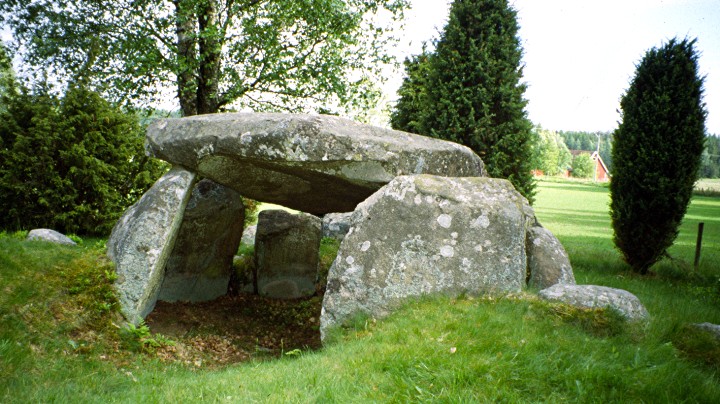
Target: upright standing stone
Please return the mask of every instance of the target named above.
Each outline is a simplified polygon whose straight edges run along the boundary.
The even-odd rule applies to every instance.
[[[171,302],[178,301],[209,301],[226,294],[231,275],[233,258],[238,248],[242,236],[244,221],[244,208],[240,194],[233,190],[204,178],[196,184],[187,205],[174,249],[167,263],[164,281],[160,290],[158,300]]]
[[[519,292],[525,284],[527,266],[525,249],[526,231],[535,220],[532,208],[507,180],[487,178],[451,178],[426,175],[399,176],[358,206],[353,215],[352,227],[344,239],[329,273],[321,318],[321,332],[323,338],[328,327],[339,325],[359,312],[378,318],[386,316],[407,298],[436,293],[455,295],[463,293]]]
[[[143,196],[138,202],[128,209],[114,227],[108,242],[108,255],[115,264],[118,277],[115,284],[122,313],[129,322],[136,324],[146,317],[154,307],[163,278],[167,261],[174,244],[195,179],[195,174],[179,167],[175,167],[158,180]]]
[[[321,220],[317,217],[307,214],[293,214],[283,210],[264,210],[258,216],[255,248],[257,292],[262,295],[277,298],[295,298],[312,295],[315,291],[315,283],[317,276],[321,235]]]

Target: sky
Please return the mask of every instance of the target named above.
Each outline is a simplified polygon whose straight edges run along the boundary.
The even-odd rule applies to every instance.
[[[524,51],[524,81],[529,85],[524,97],[528,100],[527,113],[532,122],[551,130],[613,131],[620,121],[619,102],[635,73],[636,66],[649,49],[661,46],[672,38],[697,38],[696,49],[700,52],[699,66],[701,75],[705,76],[705,101],[708,114],[706,125],[708,132],[720,135],[720,0],[510,0],[510,4],[518,11],[519,35]],[[405,30],[398,48],[400,58],[419,53],[423,41],[437,37],[447,20],[450,2],[445,0],[411,0],[412,9],[408,11]],[[389,82],[398,87],[404,73],[400,71],[399,76]],[[389,99],[397,99],[393,92]]]

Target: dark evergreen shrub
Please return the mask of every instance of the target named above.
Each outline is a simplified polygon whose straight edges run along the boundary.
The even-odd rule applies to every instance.
[[[702,99],[704,78],[698,76],[698,55],[694,48],[695,40],[681,40],[673,39],[663,46],[649,50],[638,66],[629,88],[621,100],[622,120],[614,135],[612,154],[614,164],[613,177],[610,187],[612,199],[611,212],[615,244],[633,270],[643,274],[648,272],[650,267],[663,257],[676,238],[679,226],[687,209],[697,177],[704,145],[706,111]]]
[[[423,116],[427,111],[430,103],[427,97],[427,78],[429,73],[430,65],[429,59],[433,56],[424,49],[422,53],[411,58],[406,59],[404,63],[406,75],[398,91],[399,99],[395,107],[391,113],[390,120],[391,128],[417,134],[425,134],[423,126]]]
[[[0,125],[0,228],[8,230],[27,229],[41,227],[52,228],[62,232],[95,235],[107,235],[120,214],[140,196],[157,178],[162,170],[159,162],[150,159],[144,155],[143,146],[144,135],[136,117],[125,113],[109,104],[96,93],[80,88],[70,88],[62,100],[50,94],[46,88],[26,89],[16,85],[13,90],[0,97]]]

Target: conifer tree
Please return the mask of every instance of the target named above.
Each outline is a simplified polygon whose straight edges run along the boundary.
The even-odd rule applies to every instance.
[[[412,133],[423,134],[422,117],[427,110],[428,105],[427,92],[427,78],[429,73],[431,53],[423,47],[423,52],[419,55],[406,59],[404,63],[405,67],[406,75],[398,91],[400,97],[390,117],[390,123],[392,128]]]
[[[644,274],[665,255],[677,236],[679,226],[686,212],[698,174],[704,143],[706,110],[702,100],[704,79],[698,75],[698,55],[694,47],[696,40],[672,40],[663,46],[649,50],[637,67],[635,76],[621,100],[622,120],[614,135],[613,149],[614,175],[611,182],[611,212],[615,244],[634,271]]]
[[[84,235],[107,235],[123,211],[140,197],[161,173],[163,168],[159,162],[144,155],[143,144],[143,132],[136,117],[125,113],[103,99],[96,93],[81,87],[71,86],[62,99],[52,95],[46,86],[38,86],[31,90],[17,82],[12,94],[0,95],[0,134],[0,229],[9,230],[30,229],[40,227]]]
[[[535,185],[532,178],[532,125],[524,111],[527,101],[522,98],[527,85],[520,82],[522,75],[522,51],[519,40],[516,13],[509,5],[507,0],[457,0],[452,3],[448,22],[437,43],[435,52],[428,60],[427,78],[409,73],[410,80],[405,83],[424,86],[424,92],[411,92],[412,96],[420,94],[423,101],[414,104],[423,106],[416,111],[416,119],[404,119],[408,122],[417,122],[417,130],[422,134],[458,142],[471,148],[482,157],[491,176],[509,179],[523,195],[532,201]],[[402,92],[395,118],[408,109],[407,94]]]

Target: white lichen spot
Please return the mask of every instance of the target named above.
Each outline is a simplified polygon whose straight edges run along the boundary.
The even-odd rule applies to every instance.
[[[414,202],[416,205],[420,205],[422,202],[422,198],[419,194],[415,196],[414,201]]]
[[[425,197],[425,199],[426,203],[431,204],[434,202],[434,198],[431,196],[429,195]]]
[[[454,256],[454,248],[451,246],[445,245],[441,247],[440,252],[440,253],[443,257],[450,258]]]
[[[487,215],[483,214],[482,215],[476,218],[471,224],[471,228],[481,228],[486,229],[490,226],[490,221]]]
[[[348,256],[345,260],[348,265],[352,265],[354,262],[354,258],[352,256]]]
[[[442,214],[436,219],[439,225],[444,228],[448,228],[451,226],[452,220],[452,216],[451,216],[447,214]]]
[[[209,143],[200,148],[197,152],[197,157],[200,158],[210,155],[212,155],[214,151],[214,145],[211,143]]]
[[[476,246],[475,244],[474,250],[479,253],[483,251],[483,246],[479,244],[477,244]]]
[[[459,235],[458,234],[457,232],[453,232],[452,234],[451,232],[451,236],[453,239],[457,239]]]
[[[490,247],[492,244],[493,243],[489,240],[485,240],[484,242],[484,246],[486,247]]]
[[[363,252],[367,251],[370,247],[371,246],[371,242],[369,241],[364,241],[359,249]]]

